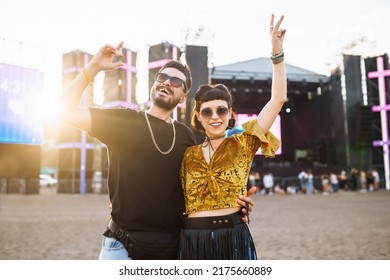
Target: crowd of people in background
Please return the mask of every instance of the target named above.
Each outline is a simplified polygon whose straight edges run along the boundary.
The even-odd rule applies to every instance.
[[[314,175],[312,169],[301,170],[297,176],[298,177],[279,178],[274,176],[271,172],[266,170],[262,177],[258,171],[252,171],[249,177],[248,186],[255,186],[257,190],[256,195],[292,194],[304,194],[308,195],[317,194],[328,195],[342,191],[352,191],[364,193],[378,191],[380,188],[380,175],[376,169],[362,170],[355,168],[351,168],[349,172],[342,170],[337,173],[332,171]]]

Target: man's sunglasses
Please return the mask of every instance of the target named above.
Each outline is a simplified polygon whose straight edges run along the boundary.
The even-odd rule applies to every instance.
[[[164,73],[159,72],[158,74],[157,72],[156,80],[161,83],[166,82],[164,81],[170,80],[170,84],[174,87],[177,88],[181,88],[179,87],[184,86],[184,91],[186,91],[186,83],[181,79],[177,77],[170,76]]]
[[[216,108],[216,112],[219,117],[222,118],[227,116],[229,112],[229,110],[227,107],[223,106],[219,106]],[[213,109],[207,107],[203,109],[202,109],[200,113],[203,118],[208,119],[212,117],[213,115]]]

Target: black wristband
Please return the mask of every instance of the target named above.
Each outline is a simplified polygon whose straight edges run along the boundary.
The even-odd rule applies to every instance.
[[[272,59],[273,64],[277,64],[283,61],[284,61],[284,52],[281,52],[281,53],[275,56],[271,56],[271,61]]]

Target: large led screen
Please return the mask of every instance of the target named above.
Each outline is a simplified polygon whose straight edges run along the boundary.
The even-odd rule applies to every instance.
[[[0,64],[0,143],[29,144],[42,144],[43,138],[43,126],[37,117],[37,100],[39,100],[42,94],[44,82],[44,76],[42,72],[32,69],[6,64]]]
[[[241,125],[244,123],[257,117],[257,115],[255,114],[237,114],[236,117],[238,124],[237,126],[227,132],[228,135],[231,135],[235,133],[239,133],[243,131],[243,127]],[[281,142],[281,131],[280,116],[278,115],[270,129],[271,134],[272,132]],[[280,147],[276,152],[276,154],[279,155],[282,153],[282,143]],[[259,149],[257,153],[257,155],[261,155],[261,153]]]

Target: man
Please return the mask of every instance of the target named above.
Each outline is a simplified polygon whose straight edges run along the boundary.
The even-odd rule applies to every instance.
[[[273,195],[274,179],[274,178],[271,172],[269,172],[269,171],[265,173],[263,177],[263,182],[266,192],[267,195]]]
[[[64,108],[63,120],[69,124],[86,131],[93,137],[98,139],[107,146],[109,161],[109,170],[108,185],[111,204],[111,220],[105,232],[99,259],[176,259],[181,217],[184,209],[184,200],[179,177],[179,169],[185,149],[195,144],[194,135],[188,127],[170,117],[176,106],[186,101],[187,93],[191,87],[191,76],[188,67],[172,60],[162,67],[150,92],[152,104],[148,111],[140,112],[129,109],[104,109],[94,108],[84,109],[78,107],[82,94],[88,85],[93,86],[93,79],[100,71],[114,69],[123,65],[120,61],[113,62],[115,56],[122,56],[120,51],[123,41],[115,47],[107,44],[100,49],[85,68],[67,88],[61,98]],[[245,197],[237,202],[243,206],[249,202],[253,206],[253,201]]]
[[[307,185],[308,177],[307,173],[303,170],[298,174],[299,183],[298,190],[297,188],[297,193],[304,192],[304,194],[307,190]]]

